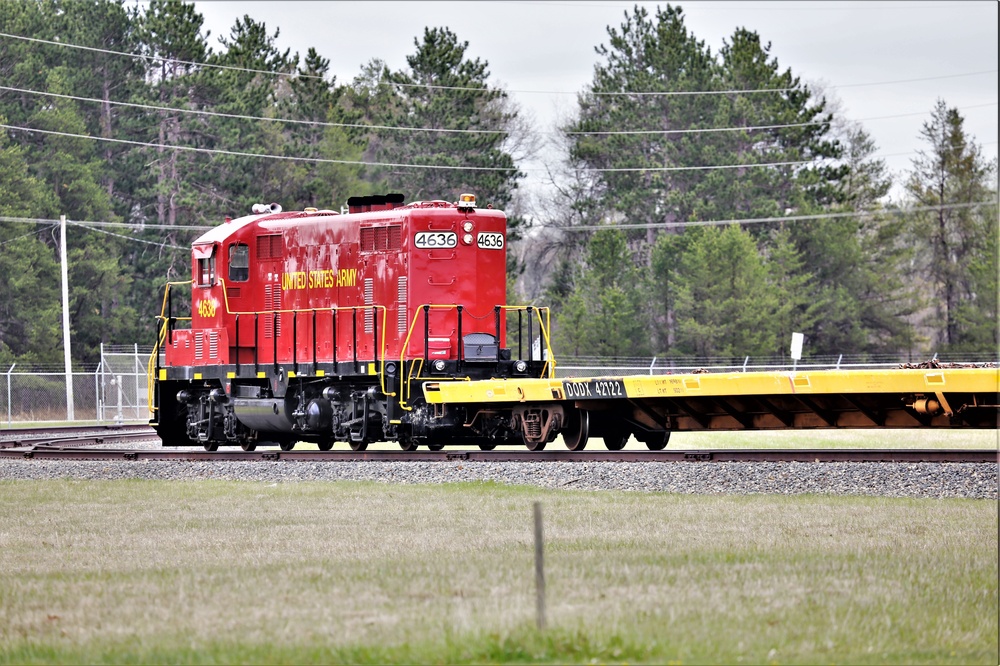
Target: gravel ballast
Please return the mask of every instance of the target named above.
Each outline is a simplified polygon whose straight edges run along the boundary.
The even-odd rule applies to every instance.
[[[0,481],[70,478],[92,480],[217,480],[279,483],[300,482],[373,481],[394,484],[430,484],[489,481],[503,484],[586,490],[614,490],[700,494],[812,494],[928,498],[998,499],[998,465],[991,463],[714,463],[695,462],[637,463],[607,462],[579,463],[563,462],[391,462],[355,461],[347,462],[245,461],[222,462],[0,460]]]

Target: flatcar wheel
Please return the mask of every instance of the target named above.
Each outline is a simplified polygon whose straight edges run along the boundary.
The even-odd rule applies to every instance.
[[[285,451],[290,451],[295,447],[296,441],[284,440],[279,442],[279,446],[280,450]]]
[[[400,439],[399,442],[400,448],[404,451],[416,451],[418,447],[417,443],[411,439],[407,438],[405,439]]]
[[[204,449],[209,452],[214,452],[218,450],[219,446],[218,442],[209,442],[204,444]]]
[[[606,434],[603,438],[607,449],[613,451],[618,451],[624,448],[628,440],[630,435],[627,431],[626,433]]]
[[[324,440],[319,442],[318,442],[317,446],[320,451],[330,451],[333,447],[333,440]]]
[[[247,441],[243,441],[240,446],[243,451],[251,452],[255,450],[257,445],[256,442]]]
[[[368,446],[368,442],[363,440],[361,441],[350,440],[349,442],[350,448],[354,451],[365,451]]]
[[[648,449],[655,451],[663,450],[669,442],[671,431],[667,430],[663,436],[662,439],[654,435],[654,439],[650,439],[645,442]]]
[[[481,443],[478,445],[481,450],[486,451],[494,450],[497,445],[495,442],[488,442],[484,443]]]
[[[543,441],[538,442],[524,441],[526,448],[530,451],[541,451],[545,449],[547,442]]]
[[[439,443],[435,443],[433,444],[428,444],[428,449],[432,451],[439,451],[443,449],[444,448],[444,444]]]
[[[567,448],[572,451],[582,451],[586,446],[589,435],[589,412],[585,410],[570,410],[567,414],[567,422],[566,426],[562,431],[562,435]]]

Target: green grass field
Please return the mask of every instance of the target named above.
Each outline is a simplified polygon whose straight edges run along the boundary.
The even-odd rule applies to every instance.
[[[747,663],[998,663],[998,523],[996,501],[879,499],[854,497],[700,496],[612,492],[555,491],[490,484],[398,486],[370,483],[309,483],[84,481],[0,482],[0,663]],[[542,501],[545,523],[548,630],[535,629],[532,502]]]

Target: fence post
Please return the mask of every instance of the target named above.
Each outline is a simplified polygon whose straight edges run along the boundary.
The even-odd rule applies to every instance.
[[[135,419],[137,420],[141,419],[140,412],[140,373],[143,369],[140,360],[138,349],[138,344],[134,342],[134,365],[133,370],[135,374],[135,390],[134,397]]]
[[[8,422],[8,426],[11,427],[12,425],[12,411],[11,406],[12,402],[11,379],[11,374],[16,364],[15,362],[9,369],[7,373],[7,390]]]
[[[542,631],[546,628],[545,605],[545,584],[543,554],[543,537],[541,503],[535,501],[533,506],[534,518],[534,540],[535,562],[536,602],[536,618],[537,628]]]
[[[94,375],[95,387],[95,416],[98,423],[100,424],[102,420],[100,393],[100,379],[101,365],[95,371]],[[102,344],[102,366],[103,364],[103,342]]]

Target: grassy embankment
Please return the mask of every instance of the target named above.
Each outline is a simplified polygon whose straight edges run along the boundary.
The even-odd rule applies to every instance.
[[[558,491],[484,484],[401,486],[367,483],[138,482],[0,482],[4,517],[0,532],[0,663],[240,663],[417,662],[890,663],[998,663],[998,506],[992,501],[756,496],[687,496],[641,493]],[[535,629],[531,504],[544,503],[549,629]]]

